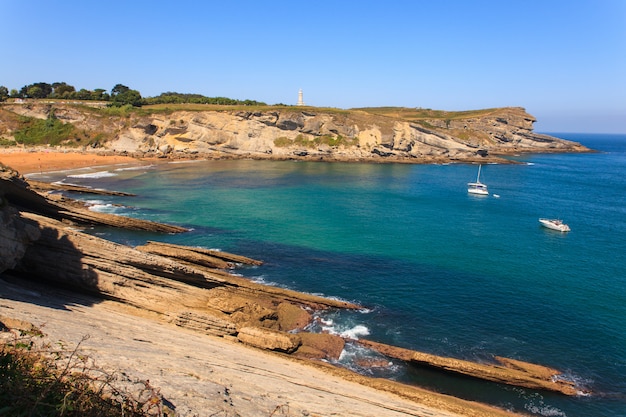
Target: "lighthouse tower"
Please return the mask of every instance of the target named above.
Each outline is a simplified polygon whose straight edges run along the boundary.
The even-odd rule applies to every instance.
[[[304,106],[305,104],[303,100],[303,94],[302,89],[300,89],[298,95],[298,99],[297,106]]]

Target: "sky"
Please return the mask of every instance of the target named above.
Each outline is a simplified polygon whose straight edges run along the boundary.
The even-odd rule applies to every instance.
[[[164,92],[195,93],[207,96],[260,101],[269,104],[296,104],[300,88],[306,105],[346,109],[364,107],[395,106],[454,111],[502,107],[522,107],[538,120],[533,127],[539,132],[626,133],[626,0],[386,0],[319,0],[315,1],[277,0],[266,2],[255,0],[168,0],[0,0],[0,85],[14,90],[38,82],[65,82],[77,88],[110,90],[118,83],[139,91],[143,97],[154,97]]]

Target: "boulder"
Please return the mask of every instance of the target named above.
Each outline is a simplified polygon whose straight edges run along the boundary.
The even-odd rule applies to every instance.
[[[297,334],[300,336],[302,344],[294,354],[297,356],[316,359],[327,359],[338,360],[345,346],[345,340],[340,336],[324,333],[314,333],[302,332]]]
[[[305,310],[300,306],[285,302],[279,304],[277,310],[277,317],[279,330],[286,331],[290,331],[298,329],[302,329],[312,322],[312,317],[310,313]]]
[[[294,352],[301,344],[301,339],[299,335],[264,328],[250,327],[245,327],[240,329],[237,335],[237,339],[242,342],[249,345],[264,349],[289,353]]]

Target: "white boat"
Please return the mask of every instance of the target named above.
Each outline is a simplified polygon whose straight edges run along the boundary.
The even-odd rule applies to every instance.
[[[568,225],[557,219],[550,219],[540,218],[539,221],[544,227],[562,232],[568,232],[570,231],[570,227]]]
[[[468,193],[480,195],[487,195],[489,194],[488,190],[487,185],[480,182],[480,177],[481,169],[482,165],[479,165],[479,168],[476,182],[472,182],[468,183]]]

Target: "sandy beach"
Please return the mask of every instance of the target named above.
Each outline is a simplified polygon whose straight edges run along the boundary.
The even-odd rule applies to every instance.
[[[60,341],[68,347],[77,345],[101,367],[136,380],[148,380],[174,408],[177,416],[398,416],[424,416],[443,417],[466,416],[510,416],[516,414],[415,388],[365,377],[321,363],[309,362],[252,348],[232,340],[200,334],[165,323],[145,312],[116,302],[97,300],[84,296],[46,287],[16,285],[0,277],[0,322],[7,318],[28,322],[40,328],[52,344]],[[0,152],[0,162],[24,174],[98,166],[144,163],[140,159],[124,156],[107,156],[88,153],[4,150]]]
[[[26,174],[75,169],[93,166],[131,164],[140,164],[141,160],[129,156],[115,155],[103,155],[95,153],[86,152],[35,150],[24,150],[12,148],[10,149],[0,149],[0,163],[16,170],[22,174]]]

